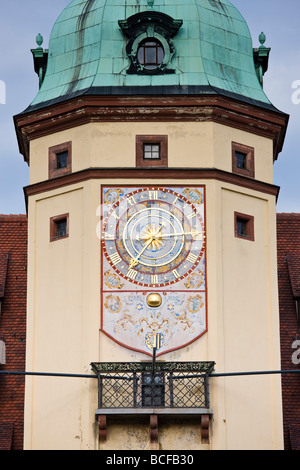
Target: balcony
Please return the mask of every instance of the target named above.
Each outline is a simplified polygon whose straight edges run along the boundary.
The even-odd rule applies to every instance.
[[[157,422],[157,416],[167,415],[176,417],[199,416],[204,439],[208,439],[209,418],[212,414],[209,397],[209,376],[214,368],[214,362],[142,362],[140,363],[92,363],[92,368],[98,378],[98,407],[96,414],[98,419],[100,436],[105,439],[106,433],[107,416],[118,418],[131,415],[139,416],[150,415],[151,429],[156,428],[153,423]]]

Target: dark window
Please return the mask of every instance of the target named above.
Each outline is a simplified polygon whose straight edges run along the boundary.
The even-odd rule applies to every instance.
[[[238,236],[246,237],[247,235],[247,221],[245,219],[237,218],[237,232]]]
[[[236,151],[235,154],[236,158],[236,162],[237,168],[246,170],[247,168],[247,154]]]
[[[160,144],[144,144],[144,153],[143,158],[146,159],[160,159]]]
[[[165,405],[165,395],[164,374],[154,374],[156,375],[144,373],[142,376],[142,406],[147,407],[161,407]]]
[[[157,68],[163,61],[164,57],[164,50],[160,42],[154,39],[148,39],[142,43],[138,50],[137,57],[139,63],[149,70]]]
[[[66,219],[62,219],[62,220],[55,222],[55,232],[56,238],[58,238],[66,236],[67,232],[66,230],[67,228],[67,221]]]
[[[68,160],[68,151],[64,151],[64,152],[57,153],[56,157],[57,159],[57,169],[67,168]]]
[[[235,236],[238,238],[246,239],[250,241],[254,241],[254,217],[245,214],[235,213]]]
[[[51,242],[59,239],[66,238],[69,236],[69,216],[68,214],[64,214],[64,215],[52,217],[50,220],[50,240]]]

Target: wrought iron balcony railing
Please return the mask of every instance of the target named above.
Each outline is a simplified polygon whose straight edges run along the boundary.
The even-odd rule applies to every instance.
[[[214,362],[186,362],[182,363],[174,362],[157,362],[154,370],[152,362],[146,363],[92,363],[92,368],[98,377],[98,410],[122,410],[137,409],[141,410],[154,409],[160,410],[173,409],[203,409],[206,413],[209,408],[209,375],[214,369]]]

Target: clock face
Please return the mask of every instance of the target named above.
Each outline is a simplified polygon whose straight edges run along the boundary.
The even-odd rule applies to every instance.
[[[119,193],[113,194],[113,191],[108,194],[110,198],[116,197],[116,202],[108,213],[103,224],[102,248],[109,263],[116,273],[132,283],[148,287],[162,287],[178,282],[193,272],[203,255],[205,242],[204,223],[196,208],[198,204],[193,204],[193,197],[197,203],[198,192],[190,193],[186,197],[172,189],[157,187],[153,188],[139,188],[129,193],[123,197],[119,197]]]

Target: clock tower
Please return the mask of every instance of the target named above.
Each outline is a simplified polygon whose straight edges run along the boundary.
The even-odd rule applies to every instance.
[[[157,186],[149,185],[138,187],[103,188],[103,208],[105,213],[102,239],[103,299],[102,331],[130,348],[153,356],[153,339],[156,334],[160,334],[160,344],[157,348],[157,357],[187,345],[203,334],[206,330],[205,249],[205,238],[204,187]]]
[[[279,320],[276,254],[276,200],[279,189],[273,183],[273,167],[283,146],[288,117],[274,107],[265,94],[262,84],[270,50],[265,46],[266,36],[260,35],[260,47],[254,50],[246,21],[229,0],[212,1],[204,0],[128,0],[117,5],[113,0],[72,0],[57,19],[46,51],[40,34],[32,53],[40,87],[34,101],[14,119],[21,153],[30,168],[30,184],[25,188],[28,216],[27,372],[34,372],[26,378],[25,449],[115,450],[282,449],[281,378],[273,375],[231,377],[230,373],[280,370]]]

